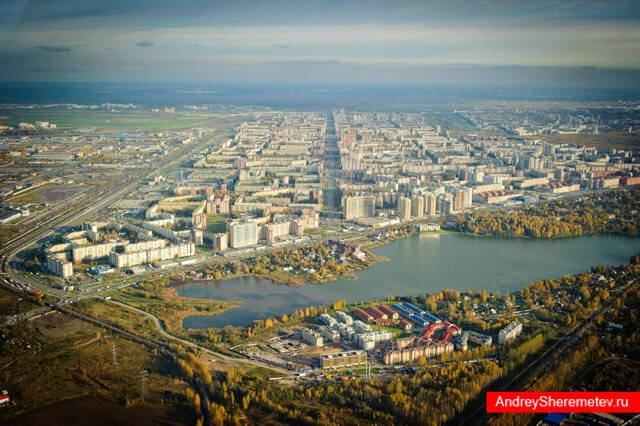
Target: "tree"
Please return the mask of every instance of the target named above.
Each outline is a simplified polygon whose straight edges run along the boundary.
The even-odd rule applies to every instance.
[[[334,310],[338,310],[343,309],[346,305],[346,301],[344,300],[338,300],[340,301],[335,301],[332,306],[333,311]]]
[[[579,292],[581,296],[585,301],[589,301],[591,299],[591,295],[589,290],[587,286],[585,285],[584,285],[580,287]]]
[[[249,407],[250,403],[250,399],[249,395],[247,395],[242,398],[242,409],[246,411]]]
[[[456,312],[456,307],[455,303],[449,303],[448,306],[448,311],[450,318],[454,319],[453,318],[454,315],[455,317]]]
[[[607,301],[610,297],[610,293],[605,289],[601,289],[598,291],[598,295],[602,301]]]
[[[199,414],[201,411],[201,400],[199,394],[195,394],[193,401],[194,408]]]
[[[214,426],[223,426],[226,418],[226,411],[223,405],[220,405],[212,401],[210,405],[211,419]]]

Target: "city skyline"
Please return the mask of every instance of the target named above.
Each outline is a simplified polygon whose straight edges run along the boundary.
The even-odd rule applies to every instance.
[[[354,83],[385,83],[529,86],[614,87],[637,88],[640,74],[640,5],[631,1],[581,1],[572,3],[544,0],[518,5],[498,0],[446,2],[442,1],[368,2],[357,1],[312,3],[280,0],[225,2],[195,0],[178,4],[166,1],[112,2],[107,8],[99,2],[66,1],[55,5],[40,1],[10,0],[0,5],[0,79],[4,81],[135,81],[206,82],[233,81]]]

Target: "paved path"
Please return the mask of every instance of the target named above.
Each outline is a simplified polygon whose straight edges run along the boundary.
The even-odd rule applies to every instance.
[[[248,364],[263,368],[267,368],[287,375],[291,375],[292,371],[281,368],[249,359],[244,359],[234,358],[211,350],[184,339],[172,335],[166,331],[158,317],[148,312],[126,304],[112,300],[109,300],[108,302],[128,310],[141,314],[151,319],[162,336],[168,339],[189,347],[200,350],[217,358],[224,360],[224,364]]]

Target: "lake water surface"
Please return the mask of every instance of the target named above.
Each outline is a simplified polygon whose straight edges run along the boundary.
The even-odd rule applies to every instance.
[[[474,289],[498,290],[503,293],[516,291],[532,281],[582,272],[593,266],[627,263],[632,255],[640,253],[640,239],[605,235],[596,235],[558,239],[534,239],[477,237],[449,234],[432,236],[424,235],[397,240],[372,251],[391,260],[357,273],[358,280],[344,279],[322,284],[309,284],[299,287],[289,287],[253,277],[241,277],[219,282],[196,282],[179,287],[178,292],[181,296],[222,300],[239,300],[245,302],[241,306],[218,315],[187,317],[182,324],[186,328],[199,328],[249,325],[254,320],[289,314],[299,308],[329,304],[336,300],[345,299],[350,302],[365,300],[383,299],[390,295],[417,295],[436,292],[447,288],[462,291]]]

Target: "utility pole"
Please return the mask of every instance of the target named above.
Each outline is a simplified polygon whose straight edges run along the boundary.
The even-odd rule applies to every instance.
[[[111,349],[112,355],[112,364],[115,365],[113,366],[118,365],[117,358],[117,354],[115,342],[112,342],[112,351]]]
[[[142,370],[140,371],[141,389],[141,398],[143,401],[147,398],[149,397],[148,382],[148,374],[147,370]]]

